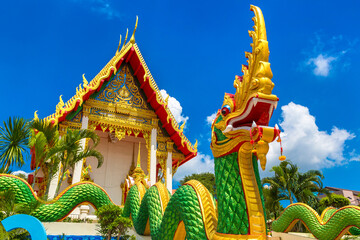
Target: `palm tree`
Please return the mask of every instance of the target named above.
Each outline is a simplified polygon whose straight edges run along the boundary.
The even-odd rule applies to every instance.
[[[279,166],[275,166],[270,170],[276,173],[274,177],[267,177],[262,180],[262,184],[270,184],[270,188],[280,192],[276,194],[278,194],[281,201],[285,199],[290,200],[291,205],[295,201],[299,202],[303,202],[309,205],[314,208],[317,208],[319,201],[316,194],[320,193],[329,194],[329,191],[323,187],[322,181],[324,178],[323,174],[317,170],[310,170],[304,173],[300,173],[298,168],[296,164],[294,164],[289,161],[281,162]]]
[[[323,188],[323,184],[322,181],[324,178],[323,174],[320,171],[316,170],[310,170],[304,173],[299,173],[297,184],[294,187],[293,191],[294,195],[298,202],[303,202],[309,205],[315,209],[316,208],[319,201],[317,197],[314,193],[323,193],[328,195],[330,193],[327,189]]]
[[[15,117],[9,117],[9,119],[3,122],[3,126],[0,127],[0,163],[4,170],[8,170],[12,166],[16,165],[16,166],[20,167],[25,163],[24,156],[27,151],[29,132],[27,126],[27,122],[23,118]]]
[[[45,120],[35,119],[29,123],[29,126],[31,134],[29,144],[34,154],[35,166],[34,179],[35,179],[38,172],[40,166],[41,166],[45,176],[47,176],[47,192],[52,178],[58,170],[58,166],[59,162],[54,156],[57,152],[53,150],[59,141],[59,133],[56,126],[53,125]],[[34,181],[32,187],[34,187],[35,181]]]
[[[291,200],[290,201],[291,205],[294,201],[295,196],[294,195],[294,187],[297,183],[299,175],[299,171],[298,173],[299,168],[294,164],[289,161],[282,161],[279,166],[274,166],[270,171],[276,172],[274,177],[269,177],[265,178],[262,180],[263,184],[270,184],[271,187],[274,187],[280,190],[283,195],[284,193],[285,199]]]
[[[263,193],[265,205],[265,207],[267,219],[276,219],[280,214],[283,209],[283,208],[280,203],[281,200],[286,200],[286,195],[281,193],[280,189],[276,188],[278,187],[272,186],[267,185],[263,187]]]
[[[93,131],[85,129],[78,130],[74,130],[68,129],[67,134],[62,137],[57,145],[53,150],[53,151],[57,153],[56,156],[61,163],[61,172],[64,173],[70,168],[74,169],[75,164],[85,158],[90,157],[95,157],[98,161],[98,168],[102,165],[103,161],[103,157],[101,153],[94,148],[98,145],[100,139]],[[88,143],[84,150],[80,141],[86,141],[86,139],[93,141],[91,148]],[[60,179],[58,183],[56,191],[57,196],[62,182],[64,178],[64,174],[61,174]]]

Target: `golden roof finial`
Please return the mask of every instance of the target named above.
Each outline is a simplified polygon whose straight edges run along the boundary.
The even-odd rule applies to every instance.
[[[145,73],[144,76],[144,82],[146,82],[147,78],[147,73]]]
[[[38,111],[37,109],[34,113],[34,119],[35,121],[39,120],[37,112]]]
[[[166,107],[168,105],[169,95],[167,95],[166,99],[165,97],[165,101]]]
[[[79,93],[83,91],[81,84],[79,84]]]
[[[135,44],[135,33],[137,28],[138,22],[138,16],[136,16],[136,22],[134,30],[130,40],[130,43]]]
[[[196,141],[194,145],[194,149],[197,150],[198,144],[198,140],[196,138]]]
[[[116,55],[120,52],[119,51],[120,48],[122,35],[120,33],[120,38],[117,50],[115,55]]]
[[[183,132],[186,122],[186,119],[180,127],[180,131]]]
[[[125,46],[128,36],[128,28],[127,30],[124,42],[122,48],[122,50]]]
[[[85,73],[82,75],[83,79],[83,84],[84,88],[87,87],[88,83],[88,82],[85,77]]]
[[[62,95],[60,95],[59,98],[59,108],[62,108],[64,105],[64,103],[62,99]]]

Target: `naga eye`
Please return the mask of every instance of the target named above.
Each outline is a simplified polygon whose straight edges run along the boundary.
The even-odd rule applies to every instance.
[[[224,105],[221,110],[221,114],[224,116],[225,116],[231,112],[231,109],[229,105]]]

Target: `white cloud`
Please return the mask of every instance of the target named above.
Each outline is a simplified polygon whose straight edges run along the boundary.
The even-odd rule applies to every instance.
[[[198,152],[197,156],[187,162],[178,168],[177,172],[174,174],[173,179],[177,181],[181,180],[186,176],[190,175],[194,173],[200,173],[209,172],[214,173],[214,160],[212,156],[204,154]]]
[[[329,36],[325,34],[317,32],[319,33],[314,33],[314,37],[310,38],[309,44],[309,48],[305,49],[302,53],[306,55],[306,60],[301,63],[301,69],[310,69],[314,75],[324,77],[335,74],[339,72],[347,71],[351,64],[347,58],[342,57],[353,50],[352,49],[356,48],[358,40],[350,37],[345,37],[341,35],[335,36]]]
[[[115,9],[110,2],[110,0],[71,0],[74,2],[79,3],[84,6],[89,7],[90,7],[91,11],[104,15],[108,18],[107,19],[119,18],[120,16],[120,12]]]
[[[331,67],[332,69],[331,63],[335,61],[337,58],[338,57],[328,56],[324,56],[321,54],[320,54],[315,58],[310,58],[307,63],[307,64],[312,66],[316,68],[313,69],[313,73],[318,76],[320,76],[327,77],[329,74]]]
[[[11,174],[16,176],[20,174],[24,174],[27,178],[29,173],[26,172],[21,170],[17,170],[19,171],[15,171],[11,173]]]
[[[282,142],[285,156],[294,163],[298,165],[301,171],[306,171],[312,169],[319,169],[343,164],[347,161],[343,154],[345,146],[345,141],[353,139],[355,135],[343,129],[340,129],[334,126],[331,131],[331,133],[319,130],[319,129],[315,122],[315,117],[309,113],[309,108],[290,102],[289,104],[281,107],[283,120],[280,124],[283,130],[282,135]],[[264,172],[260,170],[262,176],[269,176],[269,170],[275,165],[279,165],[280,147],[277,141],[271,143],[269,152],[267,156],[267,162],[266,171]]]
[[[207,116],[206,121],[208,125],[212,125],[212,123],[214,120],[217,114],[217,112],[215,112],[209,116]]]
[[[170,96],[168,100],[168,106],[175,119],[178,123],[186,121],[190,118],[189,117],[182,114],[182,107],[179,101],[175,98]],[[163,98],[166,99],[169,94],[165,90],[161,89],[160,92]]]

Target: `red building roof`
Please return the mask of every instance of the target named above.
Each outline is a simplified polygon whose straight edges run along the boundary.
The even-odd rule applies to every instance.
[[[120,51],[117,51],[115,55],[99,73],[88,83],[84,77],[83,87],[80,85],[75,94],[71,99],[64,103],[60,96],[60,102],[57,104],[55,113],[47,117],[46,120],[51,122],[54,124],[58,124],[66,119],[67,115],[75,111],[94,93],[100,91],[100,90],[104,83],[110,80],[112,75],[116,73],[123,62],[130,64],[134,71],[134,75],[138,80],[141,88],[145,94],[148,102],[154,110],[162,124],[162,126],[166,131],[179,150],[184,154],[185,158],[184,160],[180,162],[179,166],[186,162],[197,155],[197,142],[193,146],[183,133],[184,124],[180,127],[169,109],[166,101],[162,97],[158,87],[147,66],[133,37]],[[173,162],[173,166],[178,164],[177,160]]]

